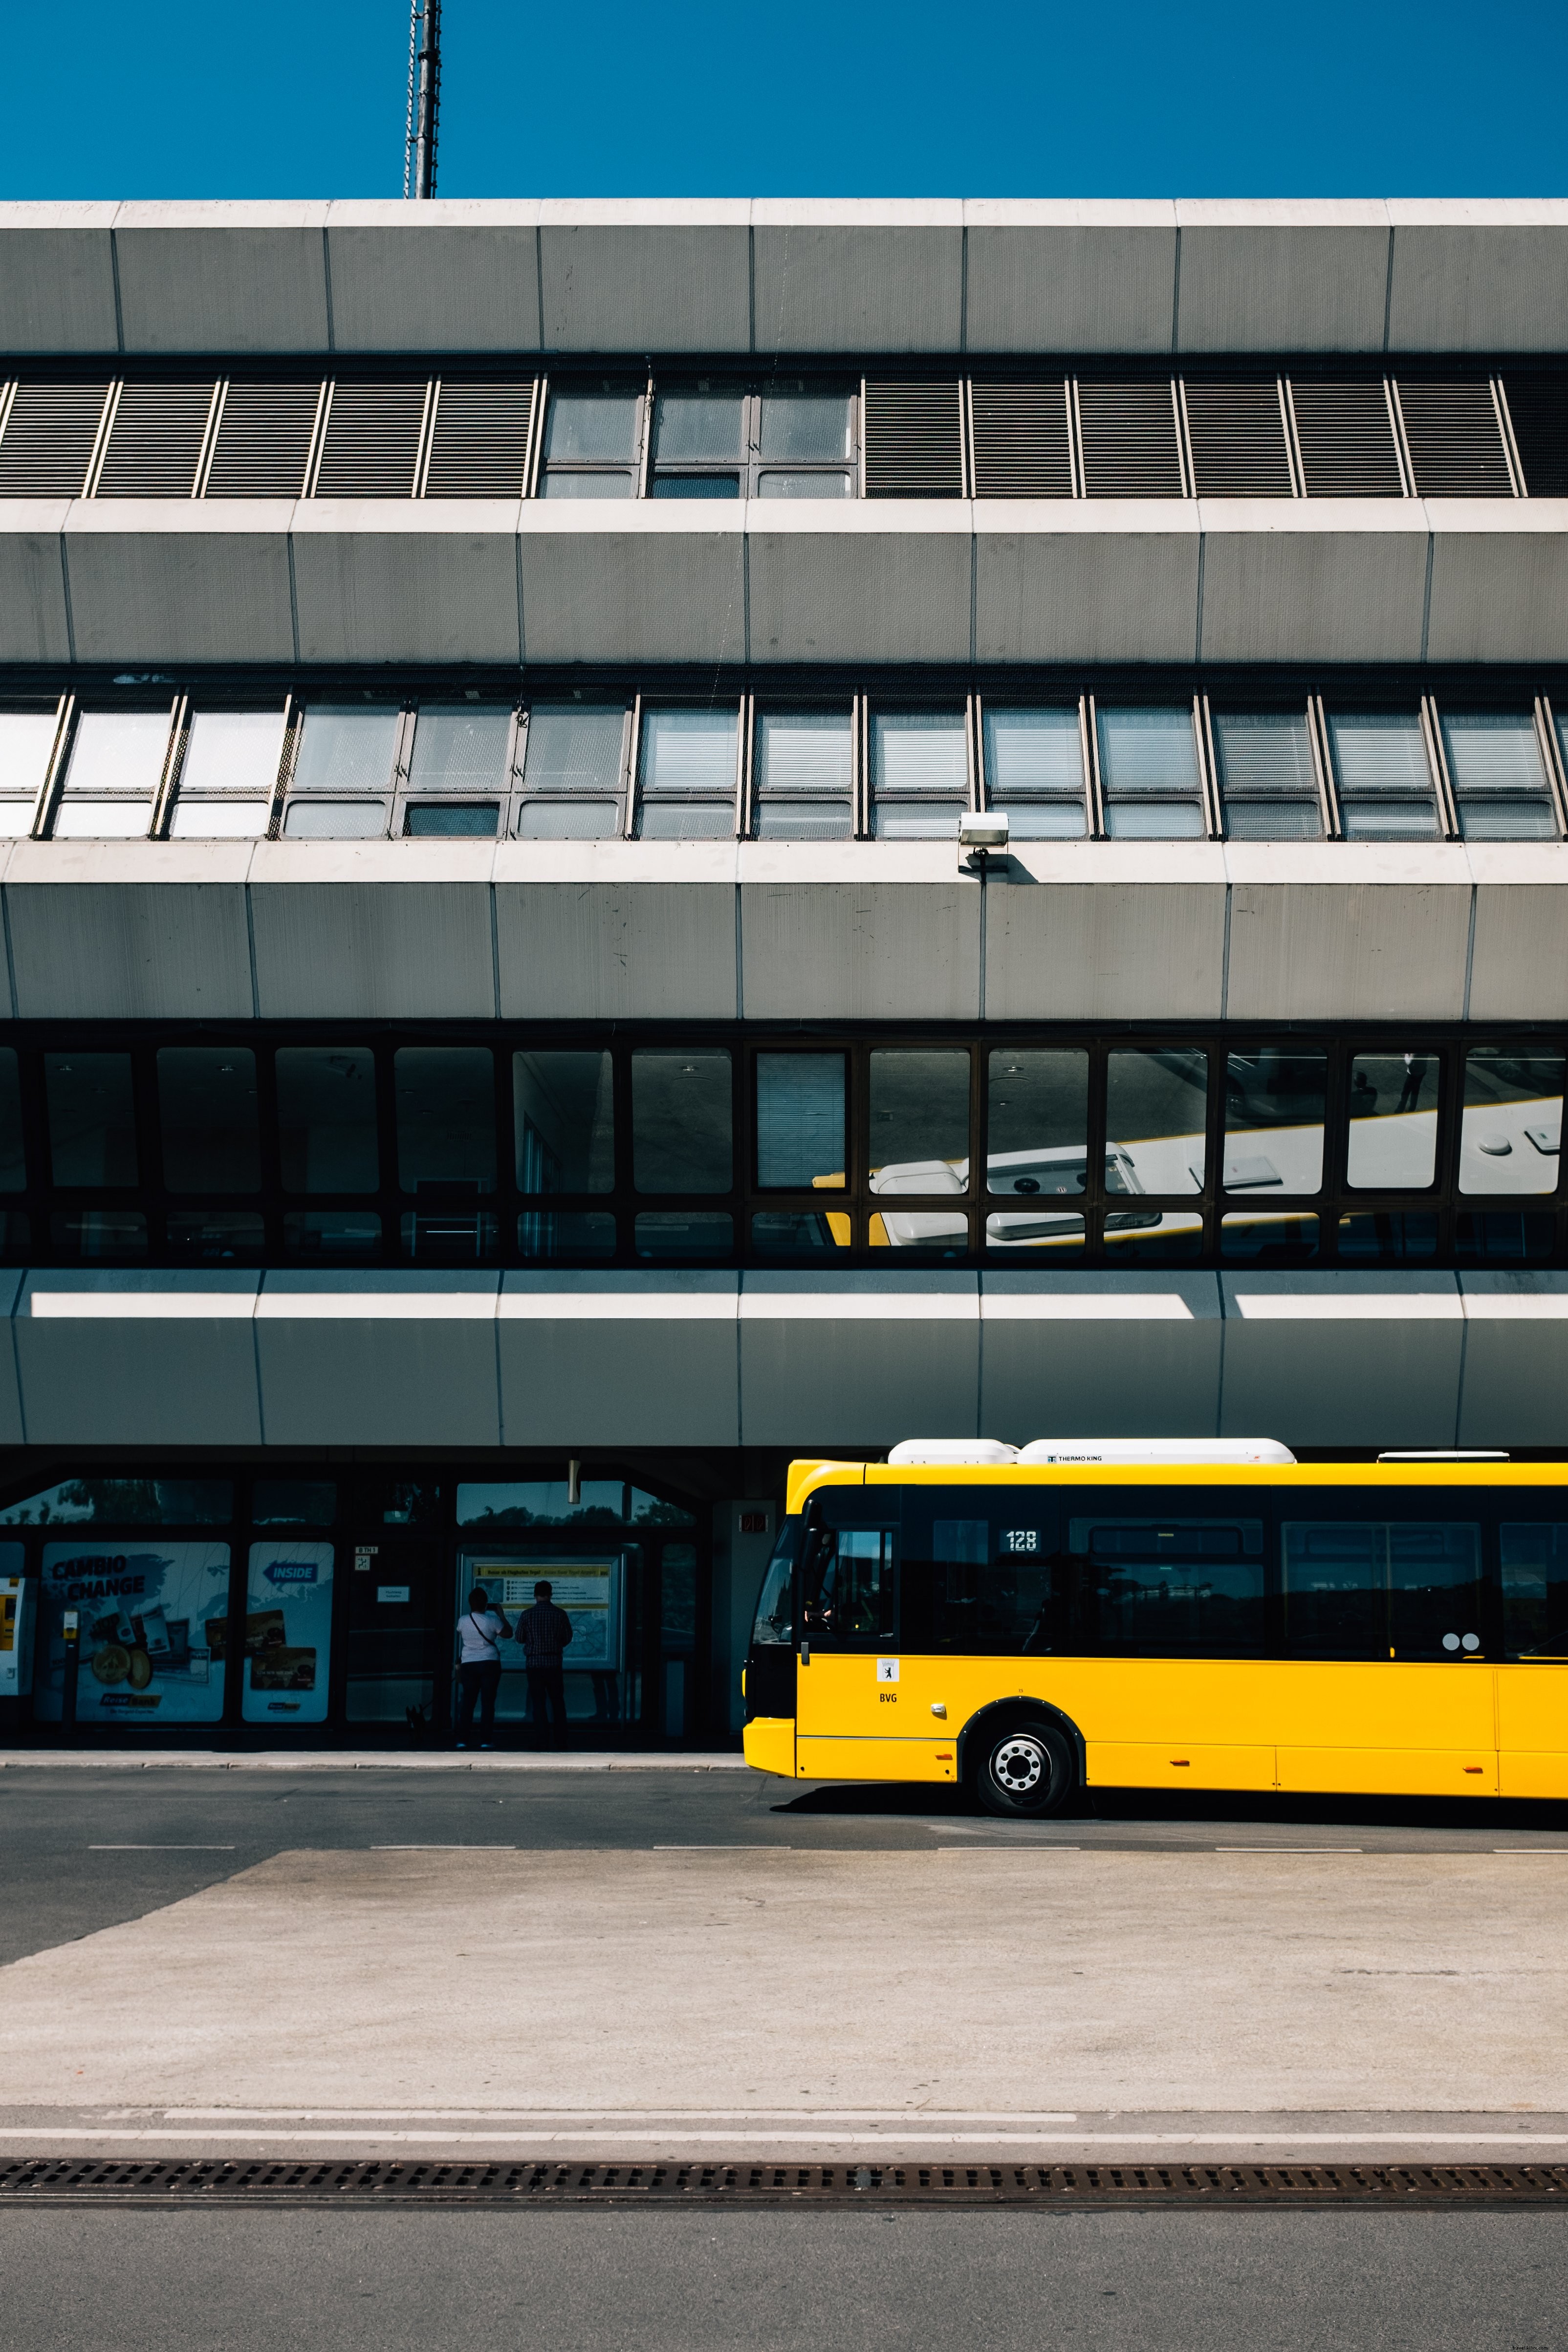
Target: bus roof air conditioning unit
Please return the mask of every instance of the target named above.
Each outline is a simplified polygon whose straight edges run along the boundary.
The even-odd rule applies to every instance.
[[[1026,1444],[1016,1457],[1021,1465],[1279,1465],[1295,1463],[1297,1457],[1279,1442],[1267,1439],[1046,1438]]]
[[[901,1441],[890,1450],[888,1459],[890,1466],[934,1465],[961,1466],[1013,1465],[1019,1459],[1017,1448],[1001,1442],[985,1440],[934,1439]]]

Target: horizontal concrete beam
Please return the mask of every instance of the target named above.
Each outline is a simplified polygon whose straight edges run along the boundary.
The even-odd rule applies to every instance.
[[[0,971],[0,1016],[27,1019],[993,1021],[1568,1020],[1568,844],[1023,843],[982,890],[948,843],[402,842],[20,842],[0,847],[0,883],[10,956]]]
[[[1192,662],[1510,662],[1562,657],[1558,616],[1568,596],[1568,499],[652,501],[177,500],[0,501],[0,662],[26,664],[617,665]]]
[[[1568,205],[1560,201],[468,201],[438,200],[415,208],[395,201],[274,204],[17,204],[0,206],[0,314],[12,352],[109,353],[818,352],[1524,351],[1557,348],[1568,284]]]
[[[0,1360],[0,1443],[61,1445],[469,1445],[883,1446],[905,1435],[1275,1434],[1302,1445],[1561,1445],[1568,1437],[1568,1276],[1561,1275],[1169,1275],[1133,1271],[1100,1274],[437,1273],[37,1273],[0,1276],[14,1345]]]

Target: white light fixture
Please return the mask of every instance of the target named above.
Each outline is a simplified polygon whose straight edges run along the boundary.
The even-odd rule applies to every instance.
[[[958,837],[961,849],[983,855],[1006,853],[1009,844],[1010,821],[1006,811],[990,811],[983,813],[970,813],[961,818]]]

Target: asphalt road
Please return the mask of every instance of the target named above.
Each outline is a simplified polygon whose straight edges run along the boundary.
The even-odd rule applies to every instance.
[[[1090,1851],[1160,1852],[1249,1848],[1405,1853],[1568,1847],[1568,1806],[1343,1799],[1194,1798],[1105,1790],[1083,1812],[1039,1826],[991,1822],[953,1790],[794,1785],[736,1770],[442,1772],[400,1769],[252,1772],[152,1767],[145,1770],[31,1767],[0,1771],[0,1840],[5,1899],[0,1908],[0,1965],[139,1917],[285,1851],[459,1845],[629,1851],[700,1847],[777,1846],[801,1851],[926,1851],[960,1842],[1015,1848],[1052,1843]]]
[[[40,2352],[414,2352],[455,2343],[466,2352],[514,2352],[521,2343],[567,2352],[888,2352],[941,2345],[1079,2352],[1563,2352],[1563,2217],[1552,2213],[931,2214],[660,2212],[345,2213],[313,2209],[248,2213],[7,2210],[0,2218],[7,2341]]]

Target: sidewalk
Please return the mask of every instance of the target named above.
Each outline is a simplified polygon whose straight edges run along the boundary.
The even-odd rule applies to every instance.
[[[699,1772],[747,1769],[743,1756],[733,1751],[592,1752],[511,1750],[455,1752],[449,1749],[377,1751],[183,1750],[151,1753],[91,1748],[31,1748],[0,1750],[0,1769],[67,1769],[137,1771],[162,1769],[309,1772],[381,1770],[429,1770],[451,1772],[604,1772],[653,1770]]]

